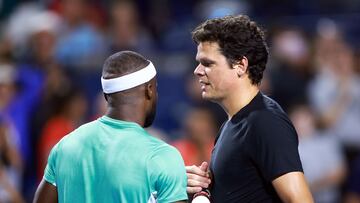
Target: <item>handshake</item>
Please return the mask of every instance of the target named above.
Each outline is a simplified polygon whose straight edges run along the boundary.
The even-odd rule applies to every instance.
[[[210,174],[208,168],[208,164],[207,162],[203,162],[199,167],[194,165],[190,166],[186,166],[187,180],[187,193],[190,194],[194,194],[192,203],[210,203],[210,193],[208,189],[211,182]]]

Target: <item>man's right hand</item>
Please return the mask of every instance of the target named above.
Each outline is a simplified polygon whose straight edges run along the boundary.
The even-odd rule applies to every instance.
[[[208,168],[208,164],[207,162],[203,162],[199,167],[194,165],[190,166],[186,166],[187,178],[187,193],[192,194],[199,192],[203,189],[201,188],[208,188],[210,183],[211,183],[211,179],[209,177]]]

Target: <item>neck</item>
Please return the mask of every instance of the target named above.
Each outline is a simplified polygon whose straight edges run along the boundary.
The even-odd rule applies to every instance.
[[[244,107],[251,102],[252,99],[257,95],[259,91],[259,87],[258,86],[249,84],[248,87],[244,88],[240,88],[231,93],[227,98],[223,99],[220,103],[222,107],[223,107],[227,114],[229,119],[230,119],[238,112]]]
[[[117,120],[121,120],[130,122],[134,122],[138,124],[143,127],[144,127],[145,121],[145,115],[143,112],[145,111],[138,111],[143,107],[131,105],[125,105],[123,106],[113,107],[109,107],[107,111],[106,116]]]

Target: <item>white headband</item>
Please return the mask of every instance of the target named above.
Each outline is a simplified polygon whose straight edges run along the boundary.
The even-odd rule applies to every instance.
[[[101,80],[103,91],[104,93],[108,94],[125,90],[138,86],[147,82],[154,78],[156,74],[156,70],[153,64],[149,61],[149,65],[142,69],[137,71],[120,77],[109,79],[105,79],[101,76]]]

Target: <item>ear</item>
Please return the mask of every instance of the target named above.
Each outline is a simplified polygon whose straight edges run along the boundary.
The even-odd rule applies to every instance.
[[[153,90],[153,86],[152,88],[153,84],[150,82],[149,81],[146,85],[145,89],[145,93],[146,99],[151,100],[154,94]]]
[[[238,76],[239,77],[243,76],[245,73],[246,75],[246,73],[248,66],[248,59],[244,56],[243,58],[239,60],[236,64],[233,65],[234,70],[235,69]]]

